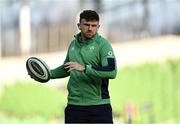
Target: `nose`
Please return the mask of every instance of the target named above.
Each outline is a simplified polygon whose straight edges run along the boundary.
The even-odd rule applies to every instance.
[[[92,26],[90,26],[92,25],[88,26],[88,30],[92,30]]]

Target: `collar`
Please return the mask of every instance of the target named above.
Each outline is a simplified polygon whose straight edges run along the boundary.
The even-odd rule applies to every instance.
[[[78,44],[83,45],[84,44],[88,44],[92,42],[97,39],[97,37],[100,35],[97,33],[91,38],[83,42],[81,42],[81,32],[77,33],[79,34],[74,35],[75,38]]]

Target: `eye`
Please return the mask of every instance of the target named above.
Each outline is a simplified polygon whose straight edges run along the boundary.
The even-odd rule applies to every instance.
[[[92,25],[92,27],[97,27],[97,25]]]
[[[83,24],[86,26],[91,26],[88,24]]]

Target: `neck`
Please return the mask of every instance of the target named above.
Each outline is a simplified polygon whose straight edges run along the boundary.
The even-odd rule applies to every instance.
[[[81,42],[85,42],[88,38],[86,38],[81,32],[81,38],[80,36]]]

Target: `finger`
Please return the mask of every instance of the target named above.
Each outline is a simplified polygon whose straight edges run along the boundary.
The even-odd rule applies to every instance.
[[[69,62],[64,64],[65,66],[65,68],[69,68],[77,66],[76,65],[76,63],[74,62]]]
[[[69,65],[69,62],[68,62],[64,64],[65,66]]]
[[[75,69],[73,68],[68,68],[70,69],[66,72],[69,72]]]
[[[70,65],[65,66],[65,69],[70,68],[74,68],[76,66],[74,64],[70,64]]]
[[[70,72],[72,70],[68,69],[67,72]]]
[[[71,65],[75,62],[68,62],[63,65]]]
[[[65,69],[71,68],[70,64],[69,66],[65,66]]]

